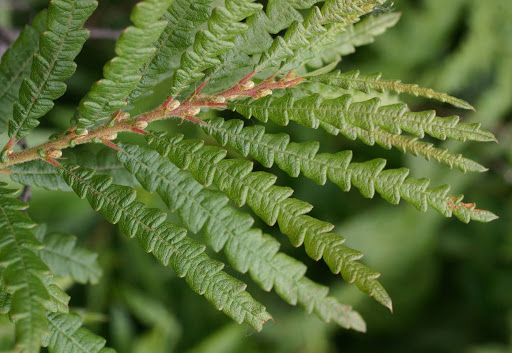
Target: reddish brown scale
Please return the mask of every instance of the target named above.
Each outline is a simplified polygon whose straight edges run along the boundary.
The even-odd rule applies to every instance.
[[[132,132],[137,133],[142,135],[146,135],[147,133],[147,132],[136,127],[133,127],[131,130]]]
[[[55,160],[51,158],[45,158],[44,161],[49,163],[59,168],[63,168],[62,165]]]
[[[121,147],[120,149],[117,145],[110,141],[103,141],[103,145],[104,144],[109,147],[117,151],[121,151]]]

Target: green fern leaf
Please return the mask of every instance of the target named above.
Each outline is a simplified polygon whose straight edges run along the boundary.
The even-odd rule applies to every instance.
[[[269,0],[267,7],[265,25],[267,32],[275,34],[291,25],[295,21],[303,21],[303,18],[299,10],[307,9],[314,5],[318,1],[310,0]]]
[[[298,303],[309,313],[313,312],[326,322],[332,320],[344,327],[364,331],[365,325],[360,316],[349,307],[338,302],[335,298],[327,297],[327,288],[316,283],[305,277],[306,267],[298,261],[278,251],[280,243],[268,235],[262,234],[261,230],[251,228],[254,221],[250,216],[228,206],[226,197],[219,191],[205,189],[187,172],[181,170],[152,150],[132,145],[119,145],[118,157],[128,170],[136,176],[146,190],[158,193],[170,209],[178,212],[185,226],[196,233],[202,229],[208,244],[217,252],[223,249],[232,266],[238,271],[245,273],[249,271],[252,277],[264,290],[269,291],[274,287],[276,292],[288,303],[294,305]]]
[[[12,180],[21,184],[35,186],[51,190],[69,191],[71,190],[59,174],[56,167],[41,160],[32,161],[17,165],[12,168],[12,174],[10,175]]]
[[[30,130],[39,124],[38,119],[44,115],[53,108],[53,102],[64,94],[66,87],[63,81],[72,76],[76,68],[75,59],[89,35],[89,31],[81,27],[97,7],[97,0],[55,0],[50,3],[47,18],[47,31],[41,35],[39,53],[34,56],[30,78],[24,81],[20,89],[19,102],[15,104],[13,117],[9,122],[9,137],[19,140],[28,134]]]
[[[274,163],[291,176],[296,177],[301,173],[318,184],[325,185],[327,177],[344,191],[349,191],[352,185],[356,186],[364,196],[372,198],[376,191],[389,202],[397,205],[402,197],[421,211],[426,212],[429,205],[443,215],[450,218],[454,214],[462,221],[468,223],[471,219],[488,222],[497,219],[495,215],[488,211],[474,209],[474,205],[468,208],[461,201],[453,202],[460,197],[448,196],[449,187],[433,188],[426,179],[418,180],[407,178],[410,171],[404,168],[398,169],[384,170],[386,160],[378,159],[363,163],[351,163],[352,155],[351,151],[345,151],[334,154],[317,154],[320,143],[316,142],[295,143],[290,141],[290,137],[284,133],[275,135],[265,133],[264,127],[260,126],[244,127],[243,121],[234,119],[227,121],[221,118],[206,119],[208,125],[204,127],[205,132],[215,137],[223,146],[228,145],[245,157],[249,155],[268,168],[272,167]]]
[[[26,26],[21,32],[18,38],[11,47],[2,55],[0,65],[0,133],[4,132],[7,126],[8,120],[12,117],[13,105],[18,99],[19,90],[24,79],[30,75],[30,70],[34,54],[38,52],[40,35],[46,27],[46,10],[39,13],[35,18],[31,26]]]
[[[303,1],[272,0],[267,3],[267,12],[260,11],[247,19],[248,30],[236,38],[233,49],[220,57],[220,63],[209,72],[205,81],[212,81],[213,91],[218,87],[228,87],[253,71],[260,71],[267,67],[298,54],[292,52],[290,48],[294,47],[304,49],[313,44],[319,42],[317,34],[327,32],[320,26],[331,21],[341,22],[340,32],[347,22],[358,20],[356,13],[360,16],[369,10],[373,5],[367,5],[373,1],[363,0],[349,4],[339,0],[327,2],[323,9],[330,16],[322,18],[320,11],[316,7],[310,14],[306,22],[298,10],[311,8],[316,2],[311,0]],[[293,24],[293,28],[284,38],[278,37],[274,40],[270,33],[275,34]],[[341,8],[345,17],[331,15]],[[269,50],[280,52],[270,55]],[[258,59],[261,63],[255,68]]]
[[[82,320],[80,316],[75,314],[48,313],[47,318],[50,329],[50,334],[44,342],[50,353],[58,353],[62,352],[71,353],[116,353],[112,348],[104,348],[106,341],[102,338],[93,334],[93,333],[82,327]]]
[[[261,8],[261,4],[254,3],[253,0],[226,0],[226,8],[220,7],[215,8],[207,24],[208,29],[203,31],[199,31],[196,35],[193,48],[185,53],[182,57],[180,67],[173,76],[171,88],[170,92],[170,96],[175,97],[194,82],[204,76],[204,70],[214,67],[220,63],[218,56],[230,50],[233,46],[233,42],[237,36],[247,30],[247,25],[240,22],[253,14]]]
[[[87,198],[93,209],[100,210],[106,219],[113,224],[119,223],[122,232],[130,237],[136,237],[145,251],[150,252],[164,265],[171,265],[179,277],[184,277],[192,289],[202,295],[214,305],[217,309],[221,310],[238,323],[246,322],[260,332],[262,325],[271,318],[263,306],[253,299],[245,290],[246,285],[223,272],[223,264],[211,259],[204,253],[205,247],[186,236],[186,230],[165,221],[166,214],[154,209],[146,209],[143,204],[135,201],[136,193],[134,189],[112,184],[112,179],[105,176],[95,176],[93,171],[85,169],[76,169],[60,168],[61,172],[66,181],[80,198]]]
[[[432,144],[417,142],[416,138],[398,135],[404,130],[422,138],[425,133],[440,139],[453,138],[459,140],[494,141],[495,137],[491,133],[480,129],[480,124],[470,124],[458,123],[459,117],[437,118],[434,111],[416,112],[406,112],[406,105],[400,104],[382,106],[377,98],[362,102],[352,103],[352,96],[346,95],[334,99],[326,100],[317,95],[299,99],[290,93],[278,98],[268,96],[257,100],[249,99],[227,103],[228,107],[248,118],[254,117],[265,123],[270,119],[280,125],[287,126],[290,120],[311,128],[317,128],[321,126],[330,133],[336,135],[340,132],[350,139],[358,138],[368,145],[378,144],[386,148],[394,146],[404,151],[410,151],[415,154],[422,154],[428,159],[433,158],[451,167],[455,166],[463,171],[486,171],[484,167],[459,155],[453,155],[444,150],[434,148]]]
[[[329,0],[324,3],[321,10],[314,6],[310,11],[304,22],[294,22],[286,32],[284,37],[279,36],[275,38],[268,51],[264,52],[255,70],[258,72],[268,67],[277,66],[283,61],[290,58],[301,56],[301,51],[311,51],[312,43],[320,43],[324,44],[322,40],[326,32],[330,31],[323,26],[336,24],[336,34],[343,31],[344,27],[358,21],[360,17],[369,12],[377,5],[383,3],[383,0],[354,0],[350,1],[342,0]]]
[[[106,64],[103,71],[104,78],[95,83],[88,94],[82,101],[79,108],[79,115],[75,122],[79,128],[84,129],[94,125],[101,120],[108,117],[118,110],[124,108],[127,104],[127,97],[142,79],[140,71],[156,50],[152,43],[156,42],[166,27],[167,22],[160,19],[173,0],[144,0],[136,5],[130,16],[134,26],[128,27],[121,35],[116,44],[116,57]]]
[[[128,98],[128,102],[132,102],[150,91],[157,84],[159,77],[169,74],[172,70],[172,58],[183,53],[188,48],[193,44],[193,34],[197,28],[207,21],[211,14],[210,4],[213,0],[175,0],[163,16],[163,20],[167,21],[167,26],[156,43],[154,45],[156,49],[151,58],[144,64],[139,73],[142,77],[139,83],[130,94]]]
[[[8,291],[12,296],[9,314],[16,327],[17,348],[24,353],[38,352],[41,345],[41,339],[48,331],[46,320],[46,311],[45,307],[50,305],[51,299],[45,284],[51,282],[51,276],[49,270],[34,252],[43,246],[29,229],[36,226],[26,214],[21,212],[29,206],[15,198],[16,192],[5,188],[5,184],[0,184],[0,264],[4,268],[3,277]]]
[[[209,70],[204,80],[205,82],[209,82],[212,92],[227,87],[231,87],[247,75],[252,72],[257,61],[256,57],[267,51],[273,41],[273,37],[269,34],[275,34],[288,27],[295,21],[302,21],[304,20],[299,10],[308,9],[318,1],[314,0],[269,0],[266,7],[266,12],[260,10],[246,20],[247,30],[241,34],[237,36],[231,49],[219,57],[219,64]]]
[[[356,131],[367,144],[373,145],[375,142],[384,148],[389,149],[395,147],[404,153],[409,152],[416,156],[421,155],[427,160],[432,160],[442,163],[450,168],[455,167],[463,172],[485,172],[489,170],[480,164],[470,159],[466,158],[461,154],[457,154],[449,153],[447,149],[438,148],[433,145],[435,144],[419,141],[417,137],[401,135],[395,135],[377,128],[371,132],[367,132],[366,130],[357,128]]]
[[[11,296],[8,291],[4,278],[4,268],[0,266],[0,314],[6,314],[10,311],[11,305]]]
[[[400,13],[390,13],[377,16],[371,15],[366,17],[358,23],[345,27],[343,32],[336,35],[332,44],[328,44],[307,63],[308,66],[317,69],[327,64],[340,61],[341,57],[355,52],[357,47],[373,43],[376,36],[383,34],[386,30],[396,25],[401,15]]]
[[[116,184],[131,186],[137,186],[138,184],[134,177],[127,172],[121,163],[119,163],[114,152],[108,148],[104,148],[96,154],[85,153],[74,150],[65,152],[64,157],[70,163],[77,164],[93,170],[98,174],[112,176]],[[71,191],[71,189],[58,172],[58,168],[51,164],[40,160],[32,161],[17,165],[12,168],[10,176],[12,180],[23,185],[28,185],[40,187],[48,190]]]
[[[288,71],[305,64],[310,65],[311,59],[321,63],[319,67],[323,66],[322,60],[332,60],[325,63],[333,65],[341,60],[341,54],[348,50],[347,46],[354,49],[353,44],[360,46],[373,42],[375,36],[382,34],[390,27],[395,25],[399,18],[399,14],[388,14],[380,17],[370,16],[367,17],[359,23],[347,25],[343,22],[330,24],[325,26],[325,30],[314,37],[306,46],[295,52],[294,56],[290,57],[280,69],[279,72]]]
[[[397,93],[406,93],[411,95],[434,99],[439,101],[448,103],[458,108],[475,110],[470,104],[462,100],[444,93],[440,93],[430,89],[422,88],[415,84],[405,84],[398,80],[382,80],[380,73],[369,75],[361,75],[359,71],[354,71],[342,73],[338,71],[325,75],[318,76],[310,78],[310,81],[323,83],[332,86],[340,87],[344,89],[351,89],[369,93],[374,90],[380,92],[390,91]]]
[[[391,300],[382,285],[376,280],[379,275],[356,261],[362,255],[341,245],[344,241],[343,237],[329,232],[334,228],[332,224],[318,220],[307,215],[313,206],[305,202],[290,197],[293,192],[290,188],[275,186],[276,176],[262,172],[252,172],[252,163],[242,159],[224,160],[227,151],[215,146],[204,146],[202,141],[192,140],[183,140],[183,135],[177,135],[166,137],[164,133],[148,132],[146,136],[149,145],[163,156],[167,156],[174,164],[180,168],[189,170],[197,181],[206,186],[213,183],[231,199],[240,206],[247,203],[256,214],[269,225],[279,222],[281,232],[287,235],[294,246],[299,246],[304,243],[306,251],[311,258],[317,260],[323,257],[333,273],[340,273],[350,283],[354,282],[364,292],[373,296],[379,302],[391,309]]]
[[[76,245],[76,237],[72,235],[63,233],[51,233],[40,236],[38,240],[44,244],[44,248],[38,251],[39,256],[55,276],[63,277],[70,276],[74,281],[84,284],[88,282],[92,284],[97,284],[101,275],[101,269],[97,261],[97,254]]]
[[[68,313],[69,309],[68,304],[71,297],[61,289],[55,284],[51,284],[47,286],[47,289],[51,299],[50,303],[47,307],[47,311],[54,313]]]

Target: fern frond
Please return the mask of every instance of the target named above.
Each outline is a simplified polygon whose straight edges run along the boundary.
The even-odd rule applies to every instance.
[[[472,140],[481,141],[495,141],[494,134],[480,129],[480,124],[469,124],[459,123],[459,117],[438,118],[434,111],[414,112],[407,112],[407,106],[403,104],[381,106],[380,100],[376,98],[363,102],[352,103],[351,95],[345,95],[334,99],[324,100],[318,95],[314,95],[304,98],[298,98],[291,93],[278,98],[271,96],[264,97],[256,100],[251,99],[229,102],[228,107],[249,119],[253,116],[264,123],[270,119],[279,125],[286,126],[291,120],[310,128],[317,128],[321,126],[334,136],[340,132],[348,138],[353,140],[358,138],[368,145],[378,144],[385,147],[392,146],[423,155],[428,159],[433,158],[451,167],[455,166],[463,171],[486,171],[484,167],[459,155],[454,155],[426,143],[418,142],[412,137],[398,135],[404,130],[422,138],[425,133],[440,139],[453,138],[460,141]]]
[[[127,104],[127,97],[141,80],[140,71],[145,63],[152,57],[156,50],[153,44],[160,36],[167,25],[166,21],[159,20],[173,0],[144,0],[136,5],[132,11],[131,18],[134,25],[124,30],[117,42],[115,50],[117,56],[108,62],[103,69],[104,78],[95,83],[88,94],[82,101],[79,108],[79,116],[75,118],[78,128],[84,129],[94,125],[101,120],[108,117],[118,110],[124,108]]]
[[[420,138],[424,137],[425,133],[435,138],[442,140],[450,138],[463,142],[470,140],[484,142],[497,141],[492,133],[481,129],[481,123],[471,124],[459,123],[460,118],[456,116],[444,118],[436,117],[436,111],[409,112],[406,104],[381,105],[380,99],[376,98],[361,102],[352,102],[352,98],[349,94],[330,100],[323,100],[318,94],[298,100],[292,93],[279,98],[268,96],[255,101],[251,99],[241,103],[227,103],[245,116],[253,116],[265,123],[269,119],[279,124],[286,126],[290,120],[309,121],[320,115],[326,123],[340,129],[345,125],[359,127],[369,131],[379,128],[392,134],[399,135],[404,130]]]
[[[54,313],[49,313],[47,316],[50,330],[50,334],[44,342],[50,353],[58,353],[62,352],[71,353],[116,353],[112,348],[104,348],[106,342],[105,339],[95,335],[88,330],[82,327],[82,320],[79,315],[72,313],[68,314]]]
[[[247,203],[256,214],[268,225],[273,225],[278,222],[282,233],[288,236],[292,244],[297,247],[304,243],[306,251],[311,258],[318,260],[323,257],[333,273],[341,273],[344,279],[351,283],[355,282],[362,291],[372,296],[383,305],[391,308],[391,300],[382,285],[376,280],[380,275],[356,261],[360,258],[361,254],[343,246],[344,238],[336,234],[328,233],[335,227],[331,224],[305,215],[314,207],[305,202],[290,197],[293,192],[291,188],[275,186],[276,176],[263,172],[252,172],[253,164],[249,161],[240,159],[224,160],[227,151],[215,146],[204,146],[202,141],[194,140],[183,140],[183,135],[177,135],[166,137],[164,133],[148,132],[146,136],[149,145],[163,156],[168,157],[174,164],[180,168],[189,170],[197,181],[206,186],[213,183],[231,199],[240,206]]]
[[[115,154],[109,147],[101,150],[96,154],[82,153],[76,150],[70,151],[66,151],[64,155],[68,163],[77,164],[93,170],[98,174],[112,176],[116,184],[131,186],[137,186],[138,184],[134,177],[127,172],[123,166],[117,159]],[[58,168],[51,164],[40,160],[32,161],[16,165],[11,168],[10,176],[12,180],[21,184],[40,187],[48,190],[71,191],[71,189],[58,172]]]
[[[275,34],[291,25],[295,21],[303,21],[303,18],[299,10],[308,9],[319,1],[311,0],[268,0],[265,23],[266,29],[269,33]]]
[[[21,32],[19,36],[12,46],[2,55],[0,65],[0,133],[4,132],[7,126],[8,120],[12,117],[13,109],[13,104],[19,99],[19,90],[24,79],[30,75],[30,70],[34,54],[39,50],[39,38],[46,26],[46,9],[35,17],[31,26],[26,26]]]
[[[11,296],[8,291],[4,278],[4,268],[0,266],[0,314],[6,314],[10,311],[11,305]]]
[[[135,201],[136,193],[134,189],[113,184],[111,177],[101,176],[95,176],[93,171],[85,169],[75,169],[63,167],[59,170],[67,182],[80,198],[87,198],[93,209],[100,210],[106,219],[113,224],[119,223],[122,232],[130,237],[136,237],[145,251],[150,252],[165,266],[170,264],[179,276],[185,278],[192,289],[199,294],[204,295],[217,309],[221,310],[238,323],[246,322],[260,332],[262,325],[271,318],[263,306],[251,297],[245,290],[246,285],[223,272],[223,264],[210,258],[204,253],[205,247],[186,236],[186,230],[166,221],[166,214],[155,209],[146,209],[143,204]]]
[[[422,88],[415,84],[407,84],[403,83],[399,80],[381,80],[382,74],[362,75],[357,70],[343,73],[337,71],[329,74],[312,77],[308,80],[318,82],[332,86],[361,91],[365,93],[369,93],[373,90],[379,92],[391,91],[399,94],[404,93],[418,97],[419,96],[436,100],[447,103],[459,108],[475,110],[470,104],[462,100],[444,93],[437,92],[431,89],[426,88]]]
[[[218,7],[214,9],[212,14],[207,23],[207,29],[197,33],[194,42],[193,47],[182,56],[180,68],[176,72],[173,77],[169,95],[175,97],[194,82],[204,76],[203,71],[213,67],[220,63],[218,56],[226,52],[232,48],[235,38],[240,34],[247,30],[247,26],[242,21],[253,14],[261,8],[261,4],[255,3],[251,0],[226,0],[226,8]]]
[[[460,196],[448,196],[449,186],[445,185],[441,187],[430,187],[428,179],[416,179],[408,178],[409,170],[405,168],[383,170],[387,162],[383,159],[377,159],[363,163],[351,163],[352,155],[351,151],[345,151],[334,154],[325,153],[317,154],[319,147],[319,142],[310,142],[298,143],[290,142],[290,136],[283,133],[275,135],[271,134],[266,134],[263,126],[244,127],[243,121],[234,119],[227,121],[221,118],[206,119],[208,125],[204,127],[205,132],[215,137],[222,146],[228,145],[245,157],[249,155],[269,169],[274,163],[291,176],[296,178],[300,173],[319,184],[323,186],[328,178],[344,191],[349,191],[352,185],[356,186],[364,197],[373,198],[377,191],[384,199],[393,204],[398,204],[402,198],[414,205],[418,210],[426,212],[429,205],[444,216],[451,217],[453,213],[462,221],[466,223],[473,219],[479,221],[492,221],[497,217],[489,211],[475,209],[475,205],[462,204]]]
[[[188,48],[192,45],[194,32],[201,24],[207,21],[210,16],[211,11],[210,6],[212,0],[177,0],[173,2],[165,13],[162,19],[167,21],[167,26],[154,46],[157,49],[138,72],[142,76],[140,81],[130,94],[128,98],[128,102],[132,102],[150,91],[157,84],[159,76],[171,73],[172,67],[172,58],[183,53]]]
[[[321,43],[324,36],[330,30],[323,26],[336,24],[336,34],[343,30],[344,26],[357,22],[361,16],[371,11],[375,6],[384,2],[383,0],[329,0],[324,3],[321,10],[317,7],[313,7],[306,18],[303,22],[294,22],[286,32],[283,37],[279,36],[275,38],[268,51],[264,52],[255,70],[258,72],[272,66],[278,66],[283,61],[293,57],[300,56],[299,50],[311,51],[315,43]]]
[[[365,324],[361,317],[349,307],[338,302],[335,298],[327,297],[328,288],[318,284],[305,277],[306,266],[293,258],[279,252],[279,242],[257,229],[251,228],[254,221],[251,217],[227,205],[227,200],[222,192],[206,189],[195,180],[189,173],[178,168],[167,159],[163,158],[155,151],[134,145],[121,144],[118,157],[128,170],[136,176],[146,190],[158,193],[170,209],[178,212],[185,226],[196,233],[202,229],[208,244],[217,252],[223,249],[231,265],[243,274],[249,271],[250,275],[264,290],[269,291],[274,287],[276,292],[288,303],[294,305],[298,303],[309,313],[313,312],[326,322],[333,320],[342,327],[365,331]]]
[[[39,124],[38,119],[44,115],[53,108],[53,102],[64,94],[67,87],[63,81],[72,76],[76,68],[75,59],[89,35],[89,31],[81,27],[98,6],[97,0],[54,0],[50,4],[47,16],[47,31],[41,35],[39,53],[34,56],[31,71],[30,78],[24,81],[20,89],[19,102],[15,103],[13,117],[9,122],[9,137],[19,140],[28,134],[30,130]]]
[[[35,160],[14,166],[12,169],[11,179],[23,185],[28,185],[35,186],[51,190],[70,191],[69,187],[59,174],[57,168],[54,166],[41,160]]]
[[[341,60],[341,57],[355,52],[356,47],[367,45],[374,42],[375,37],[382,34],[388,29],[396,25],[401,15],[400,13],[388,13],[377,16],[371,15],[366,17],[359,22],[345,27],[344,31],[335,36],[334,42],[325,46],[315,57],[308,61],[307,66],[314,68],[320,68],[327,64]]]
[[[76,237],[70,234],[60,233],[50,233],[48,234],[43,234],[37,239],[45,246],[38,253],[39,257],[49,268],[53,275],[61,277],[69,276],[75,281],[82,284],[89,282],[92,284],[97,284],[101,276],[102,272],[97,260],[97,254],[85,248],[77,246],[76,241]]]
[[[4,267],[3,276],[7,290],[12,296],[9,314],[16,327],[17,348],[24,353],[39,352],[42,337],[48,332],[46,320],[46,306],[50,305],[51,299],[45,284],[51,282],[51,276],[49,270],[34,252],[43,246],[29,229],[36,226],[29,217],[21,211],[27,208],[26,204],[15,198],[17,192],[5,188],[5,184],[0,184],[0,264]]]
[[[373,16],[369,16],[360,23],[352,24],[348,26],[344,23],[335,23],[325,26],[325,31],[316,35],[309,43],[298,51],[283,64],[278,72],[288,71],[304,64],[309,64],[310,60],[322,60],[326,52],[331,54],[330,56],[332,60],[326,63],[332,64],[341,60],[341,53],[346,50],[348,45],[352,46],[351,41],[360,46],[373,42],[375,36],[379,35],[385,32],[387,28],[391,27],[398,21],[399,15],[397,16],[386,16],[381,20]]]
[[[355,129],[365,143],[371,145],[375,142],[384,148],[389,149],[395,147],[404,153],[409,152],[415,156],[422,155],[428,162],[432,159],[447,166],[451,169],[455,167],[464,173],[469,172],[485,172],[489,170],[477,162],[470,159],[466,158],[461,154],[448,152],[448,150],[443,148],[437,148],[434,144],[421,141],[416,137],[401,135],[395,135],[378,128],[369,132],[363,129],[357,128]]]
[[[68,304],[71,297],[59,287],[55,284],[51,284],[47,286],[47,287],[51,300],[49,306],[47,306],[47,313],[68,313],[69,309]]]
[[[220,63],[208,71],[204,81],[208,82],[213,91],[232,86],[245,76],[252,72],[257,61],[256,57],[266,51],[271,45],[273,41],[271,34],[276,34],[282,30],[289,27],[294,21],[303,21],[304,19],[299,11],[309,8],[318,2],[315,0],[268,0],[266,8],[266,12],[260,10],[246,20],[247,30],[238,36],[234,41],[234,45],[230,50],[219,57]]]

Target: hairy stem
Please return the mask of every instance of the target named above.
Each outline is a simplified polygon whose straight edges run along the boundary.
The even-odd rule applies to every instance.
[[[294,79],[288,76],[278,81],[269,78],[256,86],[243,80],[231,88],[217,95],[211,96],[204,96],[194,93],[181,104],[177,101],[170,99],[166,100],[160,107],[131,119],[124,118],[121,113],[117,119],[113,119],[110,124],[77,134],[74,126],[57,138],[35,147],[15,153],[11,150],[8,154],[8,160],[0,164],[0,171],[5,170],[14,165],[37,159],[58,159],[63,149],[89,143],[104,143],[112,146],[111,140],[115,139],[118,133],[125,132],[142,133],[149,123],[173,117],[181,118],[194,122],[199,122],[193,117],[199,113],[201,108],[226,109],[225,101],[242,97],[249,97],[258,98],[264,95],[271,94],[273,89],[282,89],[301,83],[303,78]]]

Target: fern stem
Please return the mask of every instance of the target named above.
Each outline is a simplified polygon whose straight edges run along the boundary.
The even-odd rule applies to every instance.
[[[242,97],[260,98],[276,89],[283,89],[300,83],[305,79],[288,76],[277,81],[269,78],[257,86],[247,85],[250,80],[250,76],[242,80],[233,87],[215,96],[204,96],[199,94],[192,96],[181,104],[171,98],[167,99],[160,107],[129,120],[121,118],[116,119],[109,125],[99,127],[89,132],[78,134],[76,125],[54,140],[33,148],[15,153],[10,153],[6,162],[0,163],[0,173],[12,166],[33,160],[46,158],[55,151],[60,151],[67,148],[89,143],[104,143],[114,139],[120,132],[129,132],[143,134],[144,128],[151,122],[174,117],[185,119],[194,123],[202,123],[202,121],[193,117],[199,113],[201,108],[207,108],[223,110],[227,108],[226,101]]]

